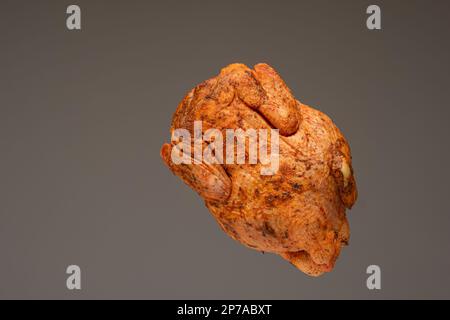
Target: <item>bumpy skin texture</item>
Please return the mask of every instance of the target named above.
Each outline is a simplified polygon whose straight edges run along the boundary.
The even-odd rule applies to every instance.
[[[297,101],[275,70],[266,64],[257,64],[253,70],[242,64],[232,64],[221,70],[219,75],[202,83],[189,92],[178,107],[174,115],[171,129],[184,128],[193,133],[194,120],[203,121],[203,132],[210,128],[225,129],[243,129],[278,128],[280,133],[280,151],[279,170],[275,175],[261,176],[261,164],[221,164],[200,163],[175,165],[171,159],[171,152],[176,143],[162,145],[161,154],[164,161],[174,174],[178,176],[205,199],[206,205],[221,227],[230,237],[255,250],[274,253],[279,255],[307,274],[317,276],[332,269],[343,245],[347,245],[349,238],[349,228],[345,212],[346,208],[351,208],[358,196],[351,163],[350,149],[347,142],[340,131],[326,115]]]

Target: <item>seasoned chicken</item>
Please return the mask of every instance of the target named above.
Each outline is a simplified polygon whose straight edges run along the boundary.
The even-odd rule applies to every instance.
[[[177,108],[172,121],[172,143],[162,145],[161,156],[169,169],[200,195],[220,226],[230,237],[255,250],[278,254],[308,275],[316,276],[331,271],[343,245],[347,245],[349,238],[349,226],[346,217],[346,208],[351,208],[358,196],[351,161],[349,145],[340,131],[326,115],[296,100],[284,82],[273,68],[266,64],[258,64],[252,69],[242,64],[233,64],[222,69],[219,75],[202,83],[189,92]],[[175,136],[176,129],[185,129],[195,138],[194,123],[201,120],[201,134],[212,128],[220,130],[226,137],[226,129],[256,129],[279,130],[279,154],[277,170],[270,174],[262,174],[261,169],[268,164],[260,162],[254,163],[224,163],[212,161],[200,161],[191,154],[192,162],[178,163],[173,156],[183,151],[177,147],[179,142]],[[207,140],[198,145],[191,144],[193,150],[200,147],[204,150],[208,145]],[[214,157],[219,158],[225,155],[216,153]],[[246,148],[245,159],[250,157]],[[268,148],[274,147],[269,140]]]

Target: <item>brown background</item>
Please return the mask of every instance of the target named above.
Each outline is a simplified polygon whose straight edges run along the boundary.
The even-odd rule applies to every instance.
[[[382,9],[382,31],[368,31],[365,26],[367,1],[1,1],[0,14],[0,298],[299,298],[450,298],[449,135],[449,59],[450,1],[375,1]],[[360,196],[357,205],[349,213],[352,234],[350,246],[345,248],[333,272],[317,279],[309,278],[278,257],[246,249],[221,232],[199,197],[169,173],[158,156],[161,143],[168,141],[171,116],[185,92],[231,62],[254,64],[266,61],[278,69],[298,99],[329,114],[351,142]],[[77,263],[83,270],[82,291],[72,293],[65,288],[66,266]],[[82,32],[70,32],[65,27],[66,7],[74,2],[82,7]],[[382,291],[367,291],[365,270],[370,263],[382,266]]]

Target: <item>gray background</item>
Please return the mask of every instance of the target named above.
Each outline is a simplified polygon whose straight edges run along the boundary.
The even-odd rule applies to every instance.
[[[191,1],[73,1],[82,7],[82,32],[69,32],[65,26],[67,1],[1,1],[0,11],[0,298],[285,298],[292,299],[325,298],[450,298],[449,142],[449,59],[450,1],[375,1],[382,9],[382,31],[368,31],[365,26],[367,1]],[[158,156],[161,144],[168,140],[171,116],[184,93],[231,62],[254,64],[265,61],[277,68],[298,99],[329,114],[351,142],[360,198],[349,216],[352,234],[350,246],[344,249],[333,272],[319,278],[309,278],[278,257],[249,250],[225,236],[198,197],[167,170]],[[83,290],[71,293],[65,287],[67,265],[81,265]],[[372,263],[382,266],[382,291],[369,291],[366,287],[366,267]]]

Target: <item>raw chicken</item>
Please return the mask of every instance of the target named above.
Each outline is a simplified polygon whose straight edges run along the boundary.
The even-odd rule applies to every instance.
[[[224,129],[279,129],[279,169],[274,175],[261,175],[261,164],[214,164],[206,162],[187,164],[175,164],[171,157],[175,142],[162,145],[161,156],[168,167],[203,198],[206,205],[221,227],[230,237],[255,250],[278,254],[308,275],[317,276],[332,270],[341,249],[349,241],[349,226],[346,217],[346,208],[351,208],[356,201],[357,193],[348,143],[334,123],[323,113],[297,101],[275,70],[266,64],[257,64],[253,70],[242,64],[232,64],[221,70],[219,75],[202,83],[189,92],[177,108],[173,118],[171,131],[180,128],[186,129],[194,136],[194,121],[202,121],[204,132],[211,128]]]

